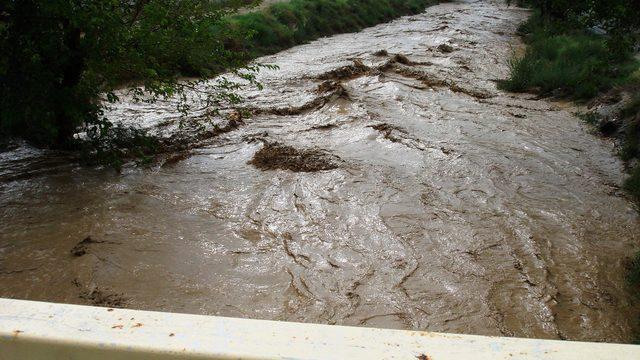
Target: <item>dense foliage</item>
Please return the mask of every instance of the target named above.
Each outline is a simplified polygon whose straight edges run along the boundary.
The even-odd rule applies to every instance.
[[[25,138],[37,146],[61,148],[77,146],[73,136],[79,126],[86,126],[96,142],[129,133],[114,127],[101,115],[100,100],[118,101],[113,90],[127,82],[134,82],[138,87],[135,94],[152,98],[183,93],[187,84],[176,81],[181,75],[196,75],[204,77],[222,69],[240,69],[245,59],[241,52],[229,51],[224,45],[223,38],[245,36],[219,25],[222,19],[235,9],[240,1],[173,0],[3,0],[0,13],[0,135]],[[129,137],[134,142],[146,143],[139,133]],[[219,101],[225,97],[217,93],[212,101]],[[251,78],[252,68],[242,74]],[[219,89],[223,94],[226,89],[222,85]]]
[[[581,27],[576,28],[562,22],[547,22],[537,13],[521,26],[520,30],[523,34],[528,45],[524,56],[511,60],[512,73],[509,79],[501,83],[502,88],[511,91],[534,91],[546,95],[551,95],[583,100],[592,98],[602,91],[632,80],[638,65],[628,50],[621,55],[613,53],[607,43],[607,37],[594,34]]]
[[[526,2],[534,7],[534,15],[519,29],[528,45],[525,55],[512,61],[512,76],[506,81],[501,83],[502,88],[512,91],[534,91],[577,99],[588,99],[616,85],[620,85],[634,80],[637,62],[633,57],[634,46],[638,43],[638,31],[640,27],[640,17],[628,15],[640,11],[640,2],[629,0],[616,0],[612,1],[596,0],[570,1],[560,0],[531,0]]]
[[[518,5],[528,5],[534,8],[545,22],[564,25],[565,29],[574,29],[582,27],[589,27],[598,28],[606,31],[609,48],[618,55],[623,54],[631,50],[638,40],[638,29],[640,29],[640,1],[636,0],[517,0]],[[508,4],[515,1],[507,0]]]

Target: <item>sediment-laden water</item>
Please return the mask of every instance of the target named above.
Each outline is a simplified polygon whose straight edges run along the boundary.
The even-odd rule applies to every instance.
[[[627,342],[637,315],[624,286],[624,260],[638,246],[640,225],[634,208],[618,188],[625,175],[609,144],[589,134],[568,106],[496,90],[495,80],[508,76],[508,60],[519,45],[514,29],[528,14],[523,10],[504,6],[502,1],[467,2],[438,5],[423,13],[361,31],[323,39],[258,60],[281,67],[261,73],[264,91],[248,91],[246,107],[256,114],[203,138],[196,145],[149,168],[125,167],[123,173],[78,167],[61,156],[21,147],[0,154],[0,296],[51,301],[254,318],[478,334]],[[179,117],[170,103],[144,104],[123,103],[108,112],[111,117],[174,137]],[[186,121],[197,122],[197,113]]]

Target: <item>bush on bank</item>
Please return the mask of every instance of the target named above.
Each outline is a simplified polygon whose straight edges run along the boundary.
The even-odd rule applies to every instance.
[[[512,69],[510,78],[500,84],[503,89],[518,92],[527,92],[532,91],[579,100],[587,100],[606,90],[629,81],[629,77],[639,65],[633,58],[634,47],[640,42],[640,2],[636,0],[506,0],[508,4],[514,3],[533,8],[534,12],[527,22],[519,28],[528,47],[524,56],[512,60]]]
[[[630,76],[639,67],[630,50],[618,55],[609,49],[606,37],[595,35],[572,23],[555,20],[545,20],[537,11],[520,29],[528,46],[524,56],[511,60],[511,76],[499,84],[502,89],[515,92],[533,92],[578,100],[587,100],[617,85],[622,85],[630,81]]]
[[[119,100],[112,90],[131,82],[145,86],[138,88],[139,94],[153,98],[178,94],[183,89],[178,77],[185,72],[198,72],[205,75],[216,66],[235,69],[240,69],[245,55],[237,51],[227,51],[220,40],[220,36],[227,36],[228,29],[221,28],[219,33],[204,31],[219,23],[243,4],[242,0],[223,0],[219,3],[205,0],[22,0],[4,2],[0,10],[0,138],[22,138],[39,147],[70,149],[76,150],[80,146],[74,136],[80,127],[90,128],[97,142],[110,141],[113,146],[119,141],[106,140],[123,135],[104,118],[100,101],[105,96],[110,103]],[[244,34],[228,34],[239,38]]]

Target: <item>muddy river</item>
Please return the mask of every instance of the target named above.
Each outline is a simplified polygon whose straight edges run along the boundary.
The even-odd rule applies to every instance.
[[[525,10],[505,7],[502,1],[464,1],[431,7],[421,14],[353,33],[326,38],[258,60],[280,68],[261,72],[262,91],[246,90],[247,106],[256,114],[200,142],[198,146],[147,168],[129,165],[118,175],[113,170],[79,167],[62,156],[22,146],[0,154],[0,296],[4,297],[264,319],[492,335],[608,341],[629,341],[638,313],[624,287],[625,259],[638,247],[640,224],[635,210],[619,188],[624,178],[622,163],[613,154],[612,145],[591,135],[568,105],[497,91],[495,81],[508,75],[508,60],[520,45],[514,29],[528,14]],[[109,111],[110,117],[173,133],[180,119],[169,102],[151,105],[124,102]]]

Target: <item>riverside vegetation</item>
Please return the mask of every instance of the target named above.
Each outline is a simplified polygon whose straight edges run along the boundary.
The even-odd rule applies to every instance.
[[[102,104],[119,101],[114,89],[133,83],[132,93],[138,98],[153,101],[160,97],[183,96],[193,82],[177,81],[182,75],[198,76],[202,79],[226,68],[253,83],[256,68],[244,66],[245,53],[228,49],[223,38],[249,36],[233,32],[230,28],[216,26],[246,2],[235,0],[217,2],[194,0],[139,0],[55,1],[26,0],[22,1],[4,1],[0,11],[0,132],[3,139],[21,138],[38,147],[68,150],[84,150],[102,162],[117,163],[122,157],[133,155],[144,157],[156,150],[156,141],[138,129],[114,125],[103,115]],[[221,81],[215,84],[207,100],[212,105],[237,101],[234,92],[238,84]],[[87,136],[79,138],[75,135],[83,130]]]

